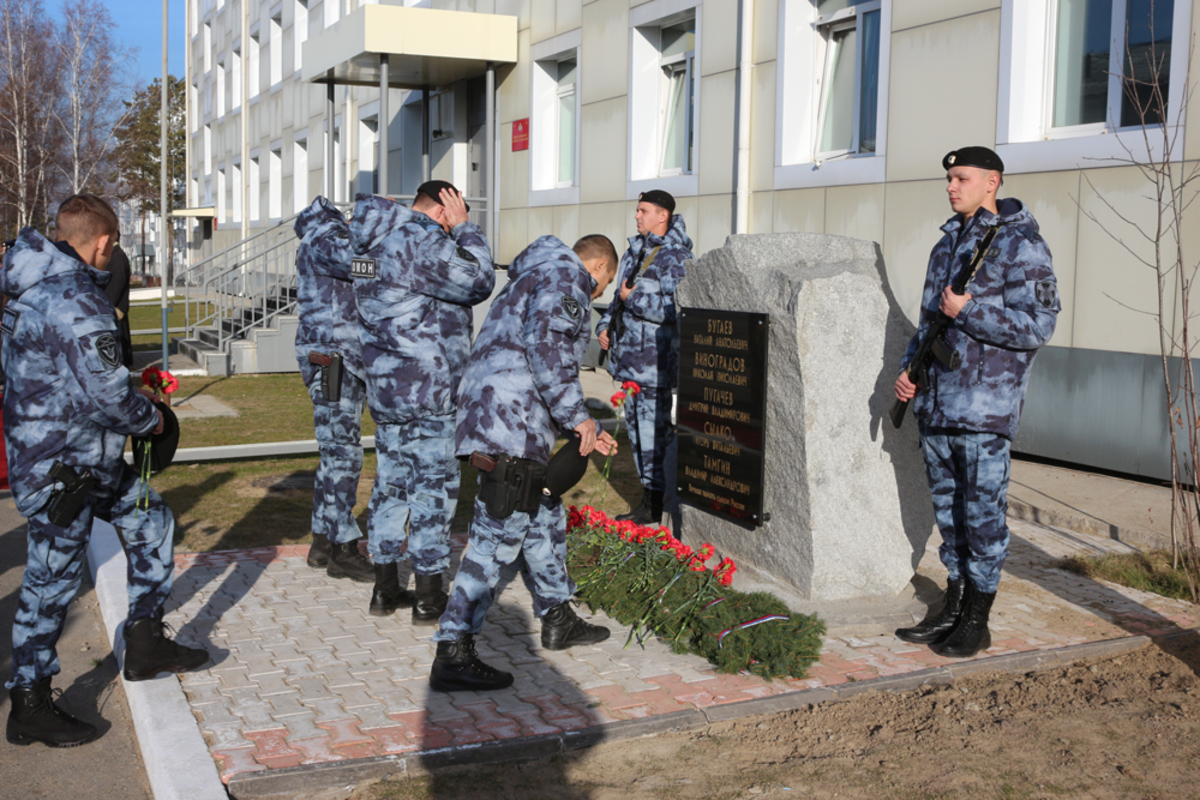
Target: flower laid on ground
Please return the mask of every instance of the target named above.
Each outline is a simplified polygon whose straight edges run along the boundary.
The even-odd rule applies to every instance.
[[[631,627],[630,641],[657,633],[678,652],[693,652],[705,657],[724,673],[748,671],[766,678],[783,676],[802,677],[818,657],[825,625],[815,616],[792,613],[778,598],[766,593],[747,594],[729,588],[738,567],[726,556],[711,570],[706,564],[716,554],[713,545],[706,542],[695,549],[676,539],[666,527],[651,528],[628,521],[616,521],[591,506],[570,507],[568,518],[568,568],[583,601]]]

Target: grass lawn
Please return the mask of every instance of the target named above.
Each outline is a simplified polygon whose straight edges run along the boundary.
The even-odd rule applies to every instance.
[[[154,329],[161,330],[162,320],[160,305],[152,306],[131,306],[129,316],[131,330]],[[156,334],[136,335],[132,337],[133,348],[135,352],[161,349],[162,343],[161,332]],[[187,322],[184,304],[181,300],[177,302],[169,301],[168,328],[183,328]],[[210,303],[199,307],[201,314],[212,313],[213,308]],[[197,304],[192,303],[192,322],[197,319]],[[169,334],[170,337],[178,337],[182,334]]]
[[[176,546],[183,553],[310,542],[311,482],[319,462],[316,456],[231,462],[175,464],[150,481],[173,509],[177,518]],[[298,374],[244,376],[180,378],[180,388],[172,397],[177,404],[196,394],[210,395],[238,411],[238,416],[180,420],[180,448],[313,439],[312,404]],[[601,478],[605,459],[595,453],[584,479],[564,498],[568,504],[582,505],[593,502],[611,514],[625,513],[640,497],[640,488],[625,432],[619,434],[621,449],[613,464],[607,491]],[[461,495],[452,529],[463,532],[470,522],[477,483],[476,470],[464,464]],[[375,474],[375,455],[366,453],[355,512],[365,533],[367,504]],[[375,425],[368,414],[364,414],[363,436],[374,435]]]
[[[1073,556],[1063,562],[1064,568],[1086,577],[1098,578],[1144,591],[1156,593],[1167,597],[1189,601],[1193,599],[1190,586],[1200,581],[1200,576],[1192,574],[1190,580],[1181,558],[1179,567],[1174,566],[1172,555],[1168,550],[1151,550],[1126,554],[1110,553],[1095,557]]]

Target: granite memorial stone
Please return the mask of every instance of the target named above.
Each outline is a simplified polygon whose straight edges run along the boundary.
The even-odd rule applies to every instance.
[[[785,584],[812,601],[895,596],[907,587],[933,528],[933,519],[915,425],[896,430],[887,419],[900,358],[914,330],[888,290],[879,247],[872,242],[818,234],[766,234],[729,237],[725,246],[692,262],[676,296],[679,307],[760,313],[770,315],[762,524],[752,529],[681,503],[681,533],[693,547],[706,540],[737,560],[745,573]]]

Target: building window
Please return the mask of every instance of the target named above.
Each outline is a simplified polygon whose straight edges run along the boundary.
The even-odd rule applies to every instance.
[[[270,69],[269,84],[272,88],[282,81],[282,56],[283,52],[282,17],[281,13],[270,18],[269,37],[269,49]]]
[[[223,165],[218,168],[216,176],[216,206],[215,217],[220,225],[227,222],[226,213],[227,205],[226,200],[227,188],[225,167]]]
[[[1180,126],[1186,82],[1177,78],[1187,73],[1193,4],[1168,0],[1002,0],[996,146],[1010,172],[1051,171],[1102,166],[1160,158],[1164,148],[1162,136],[1143,136],[1141,125]]]
[[[774,188],[783,189],[883,182],[885,175],[888,67],[890,55],[891,0],[781,0],[779,15],[779,55],[776,90],[776,142]]]
[[[308,147],[307,138],[295,139],[293,154],[293,210],[298,213],[304,209],[308,203],[308,180],[309,176],[308,159]]]
[[[210,23],[205,22],[203,26],[202,50],[203,56],[203,72],[207,73],[211,68],[212,31]]]
[[[310,0],[295,0],[294,19],[294,31],[293,36],[295,44],[294,61],[294,69],[299,72],[302,62],[302,45],[308,39],[309,17],[308,8]]]
[[[239,109],[241,104],[242,84],[242,62],[240,44],[232,51],[231,58],[231,110]]]
[[[576,84],[578,72],[577,59],[571,58],[556,63],[557,83],[556,87],[557,109],[557,186],[561,188],[574,185],[576,178],[576,139],[578,108],[578,95]]]
[[[324,5],[324,27],[328,28],[337,23],[340,17],[340,0],[325,0]]]
[[[358,142],[359,146],[358,159],[359,168],[358,181],[358,192],[373,194],[378,191],[378,172],[377,168],[378,140],[378,129],[377,118],[364,118],[359,120]]]
[[[694,194],[697,188],[696,161],[698,146],[700,91],[699,54],[702,7],[685,1],[652,0],[631,10],[629,124],[630,182],[626,192],[632,197],[648,186],[640,181],[657,181],[675,194]]]
[[[282,200],[282,145],[271,148],[269,157],[268,194],[268,212],[270,219],[275,220],[281,218]]]
[[[227,85],[226,82],[226,71],[223,56],[218,62],[213,79],[214,90],[216,95],[216,117],[220,118],[225,112],[225,102]]]
[[[249,221],[256,224],[260,221],[260,209],[261,189],[259,156],[255,153],[250,159],[247,180],[248,187]]]
[[[819,6],[824,13],[817,19],[817,30],[821,37],[824,51],[817,129],[817,154],[826,158],[838,155],[875,152],[878,111],[880,27],[881,13],[879,1],[847,5],[841,9],[825,11],[828,6],[845,5],[835,0],[827,0]]]
[[[242,222],[243,186],[241,165],[238,161],[232,164],[231,181],[231,198],[232,222],[240,224]]]
[[[1154,100],[1156,93],[1165,100],[1169,93],[1173,0],[1058,0],[1054,16],[1054,51],[1051,126],[1057,128],[1100,124],[1109,129],[1162,123],[1162,108]]]
[[[660,31],[660,64],[665,80],[662,84],[663,98],[660,106],[662,121],[660,128],[660,175],[691,173],[693,166],[695,31],[695,20],[691,19],[674,25],[663,27]]]
[[[258,32],[253,32],[250,37],[247,58],[247,88],[248,100],[256,97],[260,90],[261,83],[260,56],[261,44]]]
[[[210,124],[205,124],[203,131],[203,159],[204,169],[203,171],[205,176],[210,176],[212,172],[212,132]]]

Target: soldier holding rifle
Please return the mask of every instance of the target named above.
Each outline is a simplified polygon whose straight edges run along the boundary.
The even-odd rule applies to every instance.
[[[947,190],[954,215],[941,229],[945,234],[931,253],[923,294],[919,327],[903,358],[892,416],[898,428],[910,400],[918,422],[937,523],[943,542],[938,553],[950,576],[943,609],[915,626],[895,631],[903,641],[933,645],[941,655],[965,659],[990,646],[989,615],[1008,550],[1009,536],[1006,518],[1011,443],[1016,434],[1032,364],[1038,349],[1052,337],[1060,304],[1049,250],[1029,209],[1015,199],[997,199],[1004,167],[999,155],[986,147],[968,147],[946,154],[942,163],[947,172]]]
[[[642,501],[628,514],[619,516],[618,520],[631,520],[640,524],[657,524],[661,521],[666,480],[665,463],[675,434],[671,423],[672,390],[677,380],[678,339],[675,292],[686,273],[684,265],[693,255],[682,216],[674,213],[675,199],[662,189],[641,193],[635,215],[638,235],[629,239],[629,247],[619,265],[617,295],[596,328],[600,346],[609,353],[608,370],[616,380],[638,382],[642,392],[630,396],[627,407],[629,440],[643,489]]]

